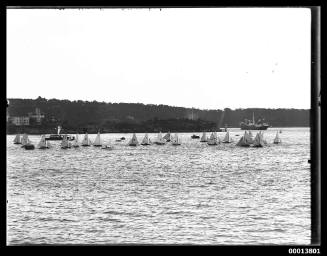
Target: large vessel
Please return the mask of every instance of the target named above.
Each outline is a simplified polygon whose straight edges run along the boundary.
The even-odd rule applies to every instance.
[[[241,130],[267,130],[269,126],[270,125],[266,123],[265,124],[264,119],[260,119],[256,122],[255,123],[254,112],[253,115],[252,122],[249,120],[245,119],[245,121],[240,123]]]
[[[61,126],[58,126],[57,133],[58,134],[51,134],[45,137],[45,140],[63,140],[64,136],[60,134],[61,128]],[[73,140],[74,138],[74,136],[66,135],[68,136],[66,136],[68,140]]]

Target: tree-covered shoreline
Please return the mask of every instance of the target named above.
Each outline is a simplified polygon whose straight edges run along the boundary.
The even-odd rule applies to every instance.
[[[246,119],[252,119],[252,114],[255,113],[255,120],[264,119],[267,123],[273,127],[306,127],[310,126],[310,110],[306,109],[269,109],[259,108],[237,109],[233,110],[226,108],[223,110],[206,110],[160,105],[133,103],[113,103],[81,101],[75,101],[52,99],[39,98],[35,99],[9,99],[8,114],[11,116],[27,116],[28,113],[34,111],[38,107],[45,116],[40,126],[33,124],[29,126],[21,127],[7,124],[7,134],[12,134],[23,130],[31,134],[50,133],[56,133],[56,126],[61,125],[66,133],[71,133],[88,131],[90,134],[98,131],[107,132],[127,133],[132,132],[156,132],[160,131],[165,132],[169,131],[174,132],[189,132],[210,131],[225,127],[239,127],[240,122]]]

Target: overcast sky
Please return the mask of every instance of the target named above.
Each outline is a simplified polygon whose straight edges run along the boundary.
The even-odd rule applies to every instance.
[[[63,10],[49,9],[7,9],[7,98],[35,98],[39,96],[47,98],[112,102],[129,102],[149,104],[163,104],[204,109],[243,108],[255,107],[266,108],[310,108],[310,63],[311,53],[310,36],[311,18],[310,9],[302,8],[185,8],[181,9],[67,9]]]

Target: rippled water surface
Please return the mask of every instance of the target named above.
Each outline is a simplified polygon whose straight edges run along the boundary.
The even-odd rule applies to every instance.
[[[279,145],[272,144],[277,128],[272,128],[265,132],[265,137],[269,144],[266,148],[242,148],[234,146],[243,133],[240,129],[230,129],[234,143],[211,146],[190,138],[190,133],[179,134],[183,145],[175,147],[170,144],[132,147],[125,145],[132,134],[103,134],[101,139],[114,145],[114,150],[110,151],[94,147],[83,147],[64,150],[59,147],[60,141],[52,141],[53,148],[46,150],[26,150],[12,143],[14,136],[7,135],[7,244],[35,243],[62,244],[113,244],[117,243],[194,244],[310,244],[310,166],[308,162],[310,155],[310,128],[282,128],[281,138],[284,142]],[[41,137],[31,134],[30,139],[36,145]],[[115,139],[123,136],[128,139],[124,142],[115,142]],[[145,134],[137,134],[139,142]],[[157,134],[148,134],[152,140]],[[96,135],[92,133],[89,137],[93,140]],[[222,138],[224,133],[217,133]]]

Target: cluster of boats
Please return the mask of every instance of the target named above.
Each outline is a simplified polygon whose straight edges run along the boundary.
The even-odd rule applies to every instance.
[[[100,132],[99,131],[93,143],[88,137],[88,133],[85,133],[83,139],[80,143],[78,133],[72,140],[70,135],[62,135],[62,140],[60,146],[62,149],[75,148],[82,146],[85,147],[93,145],[93,146],[98,147],[109,150],[113,149],[113,146],[105,143],[101,140]],[[152,142],[147,133],[145,135],[140,144],[135,133],[129,141],[127,145],[132,146],[136,146],[141,145],[145,146],[154,144],[159,145],[165,145],[168,141],[174,146],[181,145],[181,141],[176,132],[173,137],[169,132],[163,137],[161,132],[159,132],[156,140]],[[254,139],[251,131],[245,131],[244,134],[237,143],[236,146],[245,147],[263,147],[267,145],[267,141],[264,139],[262,131],[258,132]],[[229,131],[227,131],[223,139],[219,138],[216,132],[211,133],[210,137],[207,137],[206,132],[203,132],[200,142],[205,142],[210,146],[217,145],[221,143],[231,143],[234,141],[230,136]],[[31,150],[36,148],[29,139],[26,133],[22,137],[18,133],[14,140],[14,144],[21,144],[24,149]],[[40,141],[37,146],[37,148],[42,149],[47,149],[52,147],[49,141],[43,134]],[[273,142],[275,144],[281,143],[281,139],[280,139],[277,130],[276,136]],[[120,141],[125,140],[125,138],[123,137],[115,141]]]

